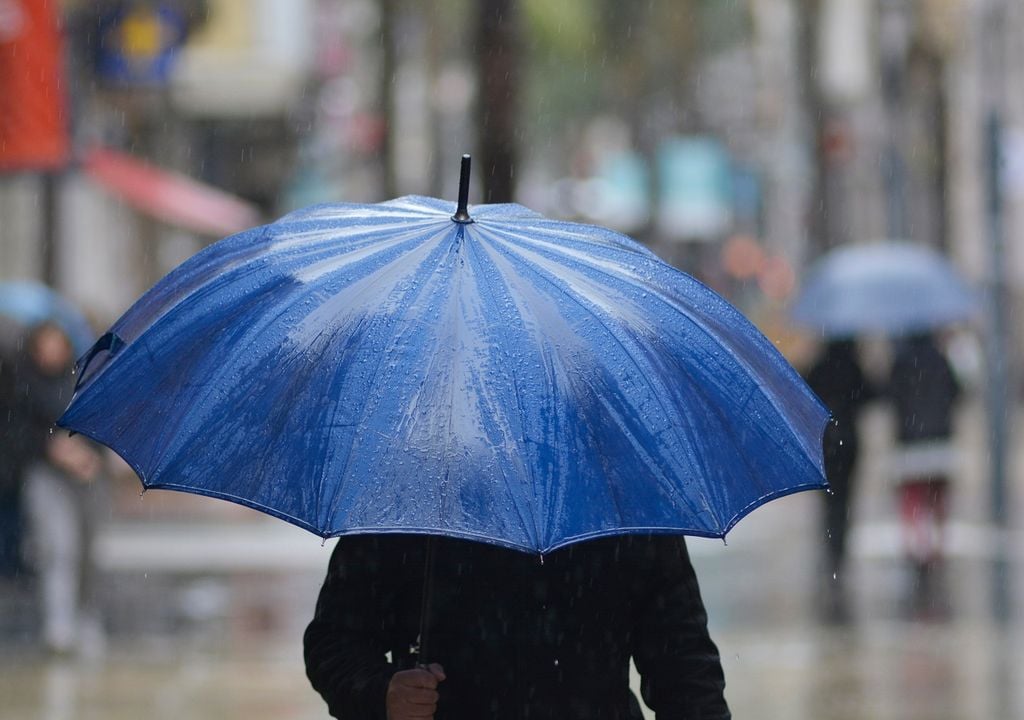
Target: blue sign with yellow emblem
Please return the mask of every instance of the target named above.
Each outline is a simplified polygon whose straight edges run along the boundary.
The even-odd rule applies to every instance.
[[[104,80],[112,84],[130,86],[160,86],[168,83],[176,56],[186,37],[187,23],[180,10],[164,2],[129,2],[119,4],[104,14],[99,21],[96,63],[97,74]]]

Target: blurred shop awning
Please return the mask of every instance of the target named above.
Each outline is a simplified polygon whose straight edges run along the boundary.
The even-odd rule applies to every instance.
[[[261,222],[259,210],[254,204],[222,190],[198,181],[182,174],[157,167],[128,154],[104,147],[99,147],[85,152],[82,163],[83,169],[90,178],[135,209],[171,225],[202,235],[221,237],[245,230]]]

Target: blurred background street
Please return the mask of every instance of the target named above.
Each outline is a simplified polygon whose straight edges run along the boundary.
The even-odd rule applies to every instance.
[[[843,576],[832,580],[819,494],[803,493],[771,502],[740,522],[725,542],[688,541],[725,667],[733,716],[800,720],[1024,718],[1024,432],[1020,393],[1024,291],[1024,4],[1013,0],[557,0],[0,0],[0,287],[23,281],[51,289],[81,316],[90,342],[167,272],[214,240],[317,202],[376,202],[411,193],[455,199],[460,154],[474,155],[473,203],[517,201],[549,216],[604,225],[628,234],[717,291],[747,315],[803,373],[834,334],[794,320],[792,309],[817,262],[837,249],[895,239],[929,249],[951,266],[977,300],[977,313],[933,329],[961,387],[950,439],[948,515],[935,563],[913,564],[899,495],[899,422],[889,396],[868,401],[856,422],[861,435]],[[91,591],[72,646],[47,648],[31,546],[45,542],[20,525],[19,487],[0,472],[0,718],[323,718],[326,708],[305,680],[300,649],[332,543],[226,502],[140,488],[132,471],[112,456],[88,490],[94,551],[83,560]],[[902,335],[869,328],[853,338],[866,376],[885,389]],[[0,365],[25,349],[24,328],[0,323]],[[15,465],[13,444],[0,447],[0,471]]]

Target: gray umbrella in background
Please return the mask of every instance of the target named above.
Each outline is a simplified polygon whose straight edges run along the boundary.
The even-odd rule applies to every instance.
[[[830,337],[838,337],[869,333],[897,335],[926,331],[969,319],[977,313],[980,303],[974,291],[944,256],[928,247],[903,241],[886,241],[842,247],[829,252],[812,265],[791,312],[794,322]]]
[[[27,329],[44,322],[54,322],[66,332],[76,354],[82,354],[90,348],[96,337],[83,313],[73,303],[46,285],[32,280],[0,281],[0,334],[10,343],[12,337],[19,337]],[[6,342],[0,338],[0,347]]]

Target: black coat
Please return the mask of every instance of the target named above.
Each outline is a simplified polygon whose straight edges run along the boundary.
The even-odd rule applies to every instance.
[[[857,419],[867,403],[874,399],[877,393],[863,372],[857,358],[853,340],[837,340],[829,343],[821,356],[806,373],[806,381],[832,414],[832,421],[826,430],[824,447],[826,463],[852,468],[859,449],[859,436],[857,430]]]
[[[633,657],[642,677],[644,700],[657,712],[659,720],[693,718],[708,720],[730,717],[723,695],[724,679],[718,652],[708,633],[706,613],[682,537],[670,536],[625,536],[583,542],[552,553],[543,558],[479,543],[447,539],[437,539],[429,658],[444,666],[447,677],[441,684],[437,720],[502,720],[516,718],[572,720],[626,720],[635,701],[628,688],[629,658]],[[307,674],[335,717],[365,720],[385,718],[385,690],[393,672],[410,666],[410,648],[417,640],[423,579],[425,538],[400,535],[342,537],[334,552],[313,620],[304,635]]]
[[[952,435],[953,410],[960,391],[960,386],[945,355],[930,336],[919,336],[907,339],[900,346],[894,358],[890,374],[889,392],[896,408],[897,434],[899,440],[903,443],[934,440],[948,440]]]
[[[56,421],[68,406],[73,395],[74,379],[71,364],[54,374],[42,373],[26,350],[12,359],[0,360],[0,412],[4,413],[0,421],[0,446],[6,466],[19,475],[24,468],[36,461],[45,461],[47,444],[54,430]]]
[[[32,361],[27,351],[21,350],[0,354],[0,576],[16,576],[21,570],[21,548],[23,528],[22,505],[22,488],[25,471],[34,462],[47,460],[47,443],[56,420],[66,407],[72,395],[73,379],[70,365],[63,372],[52,376],[41,373]]]

